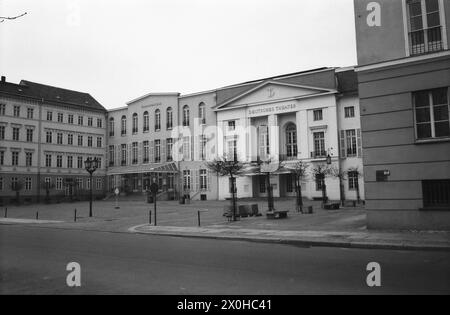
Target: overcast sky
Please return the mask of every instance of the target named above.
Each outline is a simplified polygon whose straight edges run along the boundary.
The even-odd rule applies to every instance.
[[[178,92],[185,94],[202,91],[250,80],[326,66],[350,66],[356,64],[356,51],[353,6],[353,0],[118,0],[0,0],[0,16],[13,16],[27,11],[27,15],[19,19],[0,23],[0,74],[7,76],[7,81],[17,83],[22,79],[90,93],[107,108],[124,106],[127,101],[151,92]]]

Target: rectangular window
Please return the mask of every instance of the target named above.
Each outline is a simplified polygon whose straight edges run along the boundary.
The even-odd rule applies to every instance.
[[[53,116],[51,111],[47,111],[47,121],[52,121],[52,118]]]
[[[96,190],[102,190],[103,188],[103,182],[102,178],[97,178],[96,181]]]
[[[313,111],[313,115],[314,121],[319,121],[323,120],[323,114],[322,109],[318,109],[320,110],[315,110]]]
[[[13,141],[19,141],[19,139],[20,129],[15,127],[13,127]]]
[[[68,145],[73,145],[73,134],[69,134],[68,137]]]
[[[93,137],[92,136],[88,136],[88,147],[92,147]]]
[[[132,145],[132,164],[138,164],[138,144],[137,142],[133,142]]]
[[[190,158],[190,154],[191,150],[190,145],[190,138],[188,135],[187,137],[183,137],[183,156],[185,160],[189,160]]]
[[[5,152],[4,151],[0,151],[0,165],[4,165]]]
[[[450,137],[449,107],[448,98],[448,88],[437,89],[417,92],[413,93],[413,100],[415,111],[416,135],[418,140],[435,138]]]
[[[27,128],[26,132],[27,142],[32,142],[33,140],[33,129],[31,128]]]
[[[101,137],[97,137],[97,147],[100,148],[102,147],[102,138]]]
[[[30,191],[28,190],[32,190],[32,178],[30,177],[26,177],[25,180],[25,190]]]
[[[155,163],[160,163],[161,161],[161,146],[160,141],[159,139],[154,141],[155,151]]]
[[[78,125],[83,125],[83,116],[78,116]]]
[[[77,178],[76,181],[76,185],[78,189],[83,189],[83,179],[81,178]]]
[[[143,163],[149,163],[149,141],[147,140],[145,141],[143,141]]]
[[[1,192],[4,188],[4,181],[3,177],[0,177],[0,190]]]
[[[293,178],[292,174],[287,174],[286,177],[286,192],[290,193],[294,192],[294,176]]]
[[[172,154],[173,148],[173,140],[172,138],[168,138],[166,141],[166,147],[167,145],[166,152],[166,156],[167,162],[171,162],[173,159],[173,152]]]
[[[18,166],[19,162],[19,152],[15,151],[13,151],[12,154],[12,166]]]
[[[410,43],[410,52],[412,55],[428,53],[443,50],[442,25],[441,26],[439,0],[408,0],[409,37]]]
[[[190,170],[183,170],[183,186],[184,190],[187,190],[191,189],[191,175]]]
[[[45,165],[47,167],[51,167],[52,165],[52,155],[50,154],[46,154]]]
[[[73,157],[71,156],[67,156],[67,168],[73,168]]]
[[[4,140],[5,138],[5,126],[0,126],[0,140]]]
[[[199,173],[200,179],[200,189],[203,190],[207,190],[207,170],[205,169],[200,169]]]
[[[16,117],[20,117],[20,106],[15,105],[13,108],[13,115]]]
[[[109,166],[114,166],[115,162],[115,147],[114,145],[110,145],[109,148]]]
[[[323,132],[315,132],[313,133],[314,147],[314,151],[312,157],[315,158],[322,157],[326,157],[325,144],[325,133]]]
[[[57,113],[57,120],[59,123],[63,123],[63,115],[64,117],[63,113]]]
[[[228,121],[228,131],[234,131],[236,126],[236,121],[232,120],[233,121]]]
[[[316,191],[321,191],[323,186],[323,175],[317,174],[316,173],[315,179],[316,187]]]
[[[92,117],[88,117],[88,126],[92,127],[93,125],[93,118]]]
[[[69,124],[73,124],[74,122],[74,118],[73,114],[69,114],[68,117],[68,122]]]
[[[353,106],[349,106],[351,107],[345,107],[344,110],[345,114],[345,118],[351,118],[355,117],[355,111]]]
[[[237,139],[235,138],[232,139],[227,141],[227,157],[228,159],[237,160]]]
[[[263,194],[266,193],[266,177],[264,176],[259,176],[259,192]]]
[[[345,131],[346,135],[346,152],[347,156],[352,157],[357,155],[357,141],[356,130],[354,129],[350,130],[347,130]]]
[[[2,103],[0,105],[0,114],[1,116],[5,116],[6,108],[6,104]]]
[[[62,168],[62,155],[57,155],[56,166],[56,167],[61,168]]]
[[[207,140],[205,135],[201,135],[200,138],[200,160],[204,160],[203,161],[206,159],[206,148]]]
[[[87,178],[86,181],[86,189],[89,190],[90,190],[91,182],[90,178]]]
[[[358,187],[358,173],[353,171],[349,171],[351,172],[348,172],[348,186],[349,190],[356,190]]]
[[[121,164],[122,166],[127,164],[127,146],[126,144],[122,144],[121,147]]]
[[[82,169],[83,167],[83,158],[82,156],[78,156],[77,159],[77,167],[78,169]]]
[[[61,133],[57,133],[57,144],[61,144],[59,145],[63,144],[63,134]]]
[[[78,146],[83,146],[83,136],[82,135],[78,135]]]
[[[31,167],[32,165],[32,156],[33,156],[32,152],[26,152],[26,165],[27,167]]]
[[[97,118],[97,126],[98,128],[102,128],[102,119],[101,118]]]
[[[52,143],[52,133],[51,131],[47,131],[46,134],[46,143]]]
[[[32,108],[27,108],[27,118],[29,119],[33,119],[34,113],[34,109]]]
[[[450,179],[444,179],[442,180],[426,180],[422,181],[423,200],[424,208],[431,208],[450,209]]]
[[[56,190],[62,190],[63,184],[63,178],[59,177],[57,177],[56,180],[56,184],[55,186]]]

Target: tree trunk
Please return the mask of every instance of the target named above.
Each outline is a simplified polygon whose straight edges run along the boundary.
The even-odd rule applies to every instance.
[[[344,206],[345,202],[345,192],[342,178],[339,178],[340,186],[340,193],[341,201],[341,205]]]
[[[356,186],[357,200],[358,204],[360,204],[360,197],[359,182],[359,177],[356,182]]]
[[[322,175],[322,202],[323,208],[324,206],[327,202],[328,201],[326,189],[325,179],[325,175]]]
[[[237,212],[236,205],[236,195],[235,180],[233,175],[230,175],[231,181],[232,199],[232,211],[233,221],[237,221],[237,215],[236,217]]]

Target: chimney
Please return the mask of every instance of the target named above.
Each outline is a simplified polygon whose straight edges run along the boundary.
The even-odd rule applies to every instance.
[[[2,83],[6,82],[6,77],[5,76],[1,76],[1,82],[4,82]]]

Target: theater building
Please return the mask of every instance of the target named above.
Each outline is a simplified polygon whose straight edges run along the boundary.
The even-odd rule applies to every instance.
[[[369,228],[404,229],[429,229],[446,230],[450,229],[450,129],[449,119],[450,53],[448,43],[450,32],[450,2],[442,0],[382,0],[374,2],[367,0],[354,0],[357,42],[359,95],[361,107],[361,118],[366,205]]]
[[[83,199],[88,197],[91,185],[95,196],[104,196],[105,190],[104,180],[106,175],[105,158],[105,121],[106,109],[89,94],[36,83],[23,80],[18,84],[7,82],[3,76],[0,83],[0,202],[6,204],[16,199],[17,191],[21,202],[43,201],[49,197],[54,200]],[[100,167],[94,174],[92,184],[85,168],[84,160],[95,157],[99,159]]]

